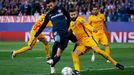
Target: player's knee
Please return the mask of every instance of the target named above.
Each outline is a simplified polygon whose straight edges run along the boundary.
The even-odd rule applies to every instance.
[[[28,46],[28,50],[32,50],[33,47],[32,46]]]
[[[46,45],[48,44],[48,41],[47,40],[43,38],[39,38],[39,42],[40,41]]]
[[[44,43],[46,46],[48,43],[48,41],[45,40]]]
[[[98,49],[99,50],[95,50],[95,52],[106,57],[108,57],[108,53],[102,50]]]
[[[109,44],[104,44],[105,47],[109,47]]]
[[[81,54],[83,53],[78,50],[74,50],[73,52],[72,55],[73,53],[79,55],[83,55]]]

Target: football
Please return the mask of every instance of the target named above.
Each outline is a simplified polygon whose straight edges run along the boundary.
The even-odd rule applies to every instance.
[[[62,75],[72,75],[73,73],[73,72],[72,68],[68,67],[64,67],[61,72]]]

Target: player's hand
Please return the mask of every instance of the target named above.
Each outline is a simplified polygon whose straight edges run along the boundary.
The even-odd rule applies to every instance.
[[[94,27],[93,32],[97,33],[99,31],[95,28]]]

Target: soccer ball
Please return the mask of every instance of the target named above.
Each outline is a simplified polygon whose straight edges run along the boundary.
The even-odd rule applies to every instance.
[[[64,67],[61,72],[62,75],[72,75],[73,73],[73,72],[72,68],[68,67]]]

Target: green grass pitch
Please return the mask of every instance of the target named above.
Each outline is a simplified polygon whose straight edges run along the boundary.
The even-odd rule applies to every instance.
[[[26,45],[26,43],[22,42],[0,42],[0,75],[50,75],[50,71],[49,66],[50,65],[46,64],[46,60],[44,56],[45,56],[44,53],[43,45],[41,43],[37,43],[34,47],[33,50],[27,52],[19,55],[13,60],[11,58],[11,51],[18,49]],[[99,55],[96,56],[96,60],[95,62],[91,62],[90,60],[92,53],[92,51],[90,51],[84,55],[80,57],[81,73],[81,75],[134,75],[134,43],[125,43],[127,44],[119,43],[112,43],[114,44],[110,44],[111,50],[111,56],[116,60],[123,64],[124,64],[125,68],[126,69],[122,71],[116,68],[112,65],[110,63],[106,63],[106,60],[102,57]],[[70,43],[67,48],[64,52],[62,57],[61,58],[60,62],[56,65],[56,72],[58,72],[54,75],[61,75],[60,73],[63,67],[67,66],[72,67],[73,67],[72,59],[71,56],[71,52],[73,48],[73,44]],[[50,50],[52,46],[52,43],[49,44]],[[102,45],[101,48],[103,49]]]

